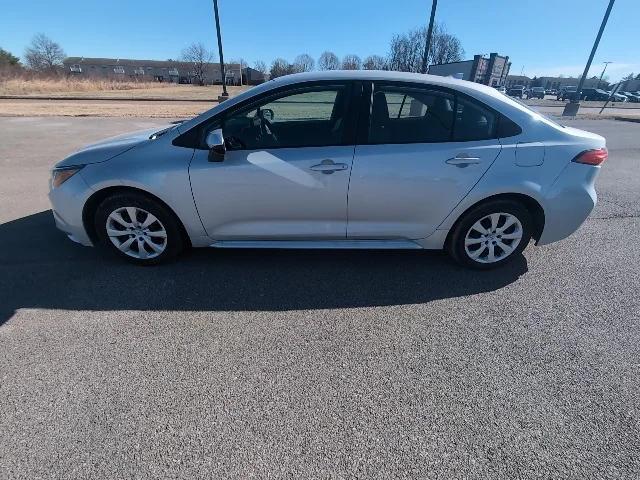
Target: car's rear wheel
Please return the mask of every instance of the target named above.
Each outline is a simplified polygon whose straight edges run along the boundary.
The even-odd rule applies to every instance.
[[[95,217],[95,229],[101,245],[107,250],[128,261],[142,265],[158,264],[175,256],[183,249],[184,243],[178,221],[173,213],[160,203],[145,195],[133,193],[111,195],[99,205]]]
[[[477,269],[489,269],[497,267],[510,261],[522,252],[531,239],[533,222],[529,212],[520,202],[509,200],[494,200],[480,204],[464,214],[454,227],[447,244],[447,250],[454,259],[462,265]]]

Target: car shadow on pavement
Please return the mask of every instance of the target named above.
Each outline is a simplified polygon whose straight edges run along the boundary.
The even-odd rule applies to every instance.
[[[265,311],[343,308],[426,303],[438,299],[463,296],[499,289],[515,281],[528,270],[526,260],[522,255],[504,267],[494,271],[478,272],[458,267],[443,253],[422,251],[232,250],[194,249],[171,263],[155,267],[138,267],[106,255],[95,249],[74,244],[55,228],[51,212],[45,211],[0,225],[0,325],[7,322],[18,308],[85,310]]]

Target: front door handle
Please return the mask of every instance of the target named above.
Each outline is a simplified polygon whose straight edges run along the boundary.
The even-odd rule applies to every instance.
[[[348,167],[348,165],[344,163],[334,163],[331,159],[327,159],[318,164],[310,167],[311,170],[316,171],[322,172],[324,174],[331,174],[337,171],[346,170]]]
[[[473,164],[477,164],[481,162],[481,157],[474,157],[469,155],[463,154],[459,154],[454,157],[447,159],[445,163],[463,168],[469,165]]]

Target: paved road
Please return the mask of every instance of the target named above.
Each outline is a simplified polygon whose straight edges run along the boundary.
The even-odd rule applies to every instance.
[[[441,254],[414,252],[335,252],[193,251],[173,265],[141,269],[101,257],[92,249],[76,246],[54,230],[45,197],[48,166],[80,144],[135,127],[147,127],[149,120],[2,118],[0,126],[0,478],[307,478],[628,479],[640,477],[640,395],[640,124],[605,121],[575,121],[571,124],[607,135],[611,154],[598,184],[601,201],[590,220],[570,239],[544,248],[529,247],[524,256],[502,271],[483,273],[461,270]]]

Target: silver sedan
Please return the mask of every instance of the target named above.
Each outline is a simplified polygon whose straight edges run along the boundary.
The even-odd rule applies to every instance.
[[[584,222],[596,203],[594,182],[607,155],[604,137],[557,124],[490,87],[450,78],[396,72],[336,71],[286,76],[252,88],[191,120],[156,131],[138,132],[86,147],[56,165],[52,172],[50,198],[56,223],[71,239],[85,245],[96,245],[138,264],[155,264],[175,256],[186,247],[264,248],[446,249],[456,261],[466,266],[483,269],[501,265],[520,254],[532,238],[540,246],[566,238]]]

